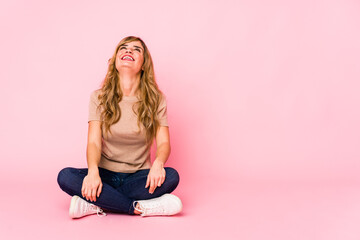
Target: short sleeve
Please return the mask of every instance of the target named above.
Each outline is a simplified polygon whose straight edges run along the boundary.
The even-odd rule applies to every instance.
[[[98,93],[95,89],[90,95],[89,103],[88,116],[88,122],[92,120],[96,120],[101,121],[100,113],[100,109],[97,109],[99,104],[99,100],[97,99]]]
[[[158,115],[159,125],[162,126],[170,126],[168,125],[167,112],[167,103],[166,98],[167,97],[163,96],[162,101],[160,103],[158,110]]]

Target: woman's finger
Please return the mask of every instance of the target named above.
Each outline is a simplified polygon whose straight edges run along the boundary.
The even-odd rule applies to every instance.
[[[84,191],[84,196],[87,201],[88,199],[88,190],[86,187]]]
[[[85,197],[86,186],[84,182],[82,185],[81,193],[82,191],[82,196]]]
[[[90,189],[89,192],[89,200],[92,201],[93,201],[92,197],[93,191],[93,189]]]
[[[89,201],[91,201],[91,193],[92,189],[90,187],[87,192],[87,196]]]
[[[102,183],[100,183],[97,193],[97,197],[99,197],[102,190],[102,185],[103,187]]]
[[[88,201],[91,201],[91,189],[88,189],[87,192],[87,197]]]
[[[150,193],[152,194],[155,190],[156,186],[155,184],[155,180],[153,177],[151,180],[149,192]]]
[[[88,192],[88,195],[89,201],[92,201],[92,189],[90,188]]]
[[[145,188],[147,188],[149,183],[149,174],[147,177]]]
[[[91,200],[95,202],[96,200],[96,189],[92,189],[91,196]]]

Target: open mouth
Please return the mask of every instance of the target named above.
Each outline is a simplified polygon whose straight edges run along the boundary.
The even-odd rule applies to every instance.
[[[121,60],[134,61],[134,60],[131,56],[127,55],[126,55],[122,57]]]

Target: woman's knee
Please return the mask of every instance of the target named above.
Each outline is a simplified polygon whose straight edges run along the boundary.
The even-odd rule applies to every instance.
[[[73,169],[74,168],[69,167],[65,167],[67,168],[64,168],[59,172],[57,177],[57,181],[60,187],[62,188],[66,185],[67,185],[68,180],[71,173]]]
[[[173,185],[175,189],[178,184],[179,184],[180,178],[179,174],[177,170],[171,167],[166,167],[166,178],[168,178],[169,182]]]

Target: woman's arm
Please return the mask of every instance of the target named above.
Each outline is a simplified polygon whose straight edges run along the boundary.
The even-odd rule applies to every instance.
[[[101,135],[101,122],[99,121],[89,121],[88,130],[87,154],[87,161],[89,172],[90,173],[91,172],[98,173],[98,166],[100,161],[101,155],[101,140],[102,142]]]
[[[171,150],[170,142],[169,129],[167,126],[160,126],[160,127],[156,134],[156,147],[157,145],[156,153],[156,157],[153,163],[147,178],[147,180],[145,188],[149,187],[150,185],[149,192],[151,194],[155,191],[156,187],[160,187],[165,180],[165,173],[164,165],[166,162],[170,154]]]
[[[165,126],[161,126],[157,133],[156,138],[156,144],[157,148],[156,153],[156,157],[154,161],[158,162],[160,164],[164,165],[166,162],[170,154],[171,150],[169,134],[169,128]]]
[[[82,195],[88,200],[92,201],[96,201],[96,196],[99,197],[102,189],[102,184],[101,179],[99,175],[98,166],[100,161],[101,155],[101,121],[89,121],[88,135],[87,152],[88,175],[84,178],[82,188]]]

